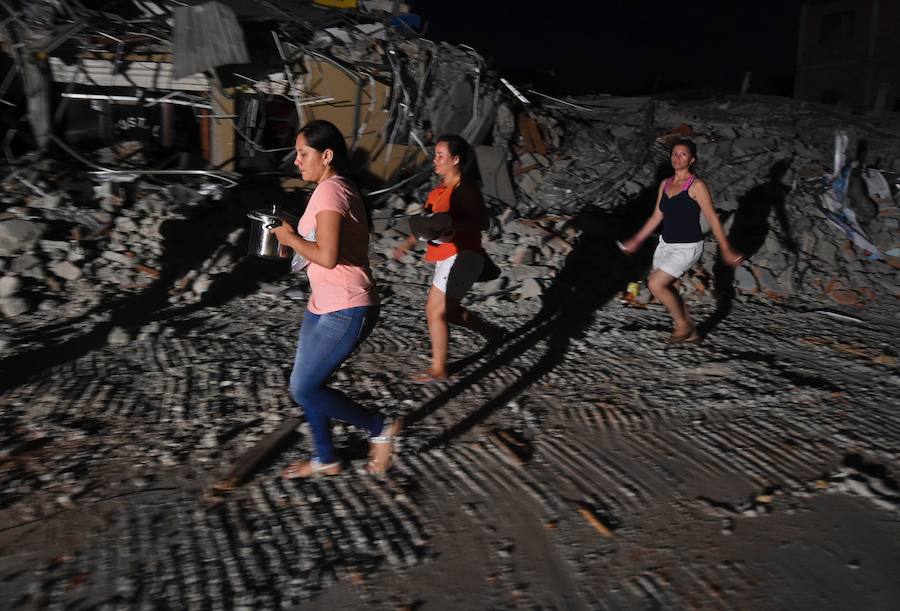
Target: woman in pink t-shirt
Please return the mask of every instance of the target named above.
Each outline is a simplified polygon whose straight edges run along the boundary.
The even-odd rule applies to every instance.
[[[330,377],[374,328],[379,314],[378,299],[368,262],[368,228],[365,208],[358,192],[347,178],[348,154],[344,138],[333,124],[326,121],[312,121],[301,129],[296,140],[296,164],[304,180],[318,183],[296,228],[287,223],[271,230],[280,243],[290,246],[298,255],[309,261],[307,269],[312,292],[301,327],[290,383],[291,396],[303,408],[313,436],[315,451],[313,458],[290,465],[281,474],[287,479],[339,474],[342,466],[335,456],[331,435],[331,420],[336,419],[351,424],[369,433],[370,449],[369,473],[382,473],[389,469],[394,439],[401,427],[401,420],[390,420],[378,412],[367,410],[340,391],[325,385]]]

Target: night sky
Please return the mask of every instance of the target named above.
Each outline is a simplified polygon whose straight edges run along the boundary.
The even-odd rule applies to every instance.
[[[492,67],[518,85],[528,85],[549,95],[606,93],[617,95],[638,95],[708,89],[726,93],[739,92],[745,71],[752,72],[750,93],[792,95],[801,0],[756,0],[740,3],[706,0],[684,0],[679,2],[613,1],[556,2],[480,0],[419,0],[411,3],[415,12],[425,18],[428,38],[470,45],[492,61]]]

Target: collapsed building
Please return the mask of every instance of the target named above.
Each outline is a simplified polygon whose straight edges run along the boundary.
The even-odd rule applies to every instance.
[[[377,274],[394,277],[410,272],[387,254],[404,232],[403,218],[420,210],[430,175],[430,144],[439,133],[459,133],[475,146],[479,174],[494,222],[485,248],[505,272],[477,289],[487,304],[542,297],[579,241],[591,238],[590,210],[607,211],[618,232],[634,229],[633,211],[647,213],[647,199],[667,166],[666,148],[676,137],[691,136],[700,146],[702,167],[728,231],[754,236],[742,244],[751,260],[729,277],[741,299],[826,298],[848,306],[898,297],[897,186],[900,169],[900,122],[890,112],[873,119],[782,98],[730,96],[698,101],[600,96],[562,100],[508,82],[474,49],[427,40],[419,31],[420,21],[400,2],[190,2],[110,1],[89,6],[75,0],[4,3],[3,39],[7,67],[0,92],[5,103],[3,195],[0,215],[0,309],[6,319],[38,323],[66,311],[59,306],[96,304],[104,291],[164,290],[170,303],[200,301],[218,281],[236,274],[247,255],[244,223],[235,222],[201,256],[173,268],[173,224],[201,225],[230,207],[246,213],[247,202],[228,196],[250,177],[276,177],[284,190],[305,188],[291,172],[294,133],[306,120],[330,119],[346,136],[374,222],[373,265]],[[711,299],[716,255],[712,248],[680,286],[692,298]],[[639,286],[622,297],[633,305],[646,305],[650,294]]]
[[[493,118],[495,98],[478,78],[484,62],[475,52],[417,38],[399,2],[365,2],[352,12],[328,9],[311,2],[291,2],[278,6],[263,2],[160,3],[129,1],[101,3],[101,8],[89,11],[79,2],[24,2],[8,16],[3,30],[7,52],[16,60],[3,82],[6,90],[20,75],[30,130],[8,129],[5,145],[26,137],[42,150],[53,144],[82,151],[115,140],[135,140],[157,153],[157,161],[166,161],[166,152],[182,154],[169,165],[192,163],[186,156],[200,157],[217,171],[256,171],[277,169],[291,149],[298,124],[314,118],[328,119],[346,129],[351,150],[365,156],[369,170],[384,180],[425,152],[422,144],[429,130],[461,132],[476,141]]]

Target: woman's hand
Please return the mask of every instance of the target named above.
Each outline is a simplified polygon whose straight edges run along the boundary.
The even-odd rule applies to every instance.
[[[399,260],[403,258],[408,252],[416,242],[416,238],[413,236],[408,236],[405,240],[395,247],[392,254],[395,260]]]
[[[632,255],[640,249],[641,242],[633,237],[625,242],[617,242],[620,249],[624,253],[628,255]]]
[[[745,255],[730,248],[721,250],[721,256],[726,265],[733,268],[740,266],[746,259]]]
[[[282,221],[281,225],[270,229],[270,233],[274,235],[280,244],[285,244],[290,242],[298,235],[292,224],[286,221]]]
[[[444,230],[436,237],[434,241],[440,243],[444,243],[452,241],[455,235],[456,230],[451,226]]]

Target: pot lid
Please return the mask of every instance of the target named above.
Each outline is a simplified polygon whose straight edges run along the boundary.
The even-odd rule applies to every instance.
[[[270,222],[275,220],[279,220],[294,223],[298,220],[296,216],[288,212],[284,211],[274,205],[269,209],[259,209],[251,211],[247,215],[248,218],[264,222]]]

